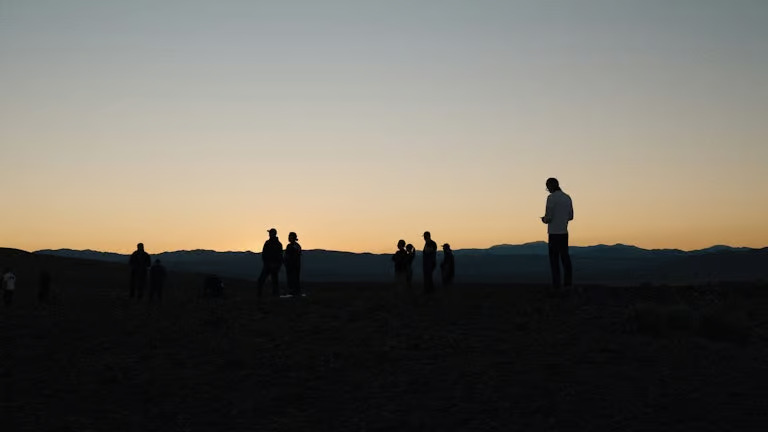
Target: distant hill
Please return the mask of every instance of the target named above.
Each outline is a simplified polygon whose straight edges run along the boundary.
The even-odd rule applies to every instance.
[[[768,248],[756,249],[719,246],[688,252],[675,249],[650,250],[629,245],[617,244],[571,247],[576,279],[583,283],[633,284],[640,283],[692,283],[696,282],[768,280]],[[462,249],[454,251],[457,258],[456,279],[460,282],[540,282],[549,280],[546,242],[534,242],[520,245],[499,245],[484,249]],[[302,276],[307,281],[381,281],[392,280],[391,254],[356,253],[322,250],[306,250],[303,256]],[[228,277],[255,279],[261,270],[260,254],[252,252],[219,252],[208,250],[188,250],[162,253],[152,256],[161,259],[171,270],[216,274]],[[120,263],[127,263],[128,255],[86,250],[38,250],[36,254],[69,257]],[[420,278],[421,261],[418,254],[414,266],[416,280]]]
[[[58,249],[56,250],[42,250],[33,252],[37,254],[50,255],[73,258],[113,262],[126,262],[128,256],[116,253],[95,251],[90,249],[86,250]]]
[[[699,251],[687,252],[677,249],[643,249],[635,246],[620,244],[608,245],[600,244],[592,246],[571,246],[570,251],[572,256],[594,256],[605,255],[615,257],[663,256],[682,255],[689,253],[710,252],[708,249]],[[487,249],[467,249],[455,251],[458,254],[485,254],[508,255],[548,255],[548,246],[546,242],[541,241],[539,242],[533,242],[520,245],[510,245],[506,244],[493,246]],[[712,251],[727,250],[725,249],[713,249]],[[719,248],[718,245],[712,248]]]

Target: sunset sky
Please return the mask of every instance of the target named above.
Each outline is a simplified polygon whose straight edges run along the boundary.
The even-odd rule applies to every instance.
[[[381,252],[393,250],[400,237],[422,248],[421,232],[431,230],[436,241],[463,248],[544,240],[545,178],[555,175],[575,202],[570,244],[627,243],[643,247],[695,249],[717,244],[763,247],[768,244],[768,0],[732,0],[326,1],[216,1],[0,0],[0,246],[25,249],[66,248],[129,252],[142,240],[150,253],[179,249],[260,250],[268,229],[275,226],[286,243],[288,231],[296,231],[304,248]]]

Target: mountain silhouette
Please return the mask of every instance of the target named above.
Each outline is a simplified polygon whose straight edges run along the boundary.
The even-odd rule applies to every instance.
[[[630,245],[617,244],[570,247],[579,283],[627,284],[648,283],[700,283],[704,282],[768,280],[768,249],[735,248],[721,245],[688,252],[675,249],[645,249]],[[518,245],[499,245],[484,249],[456,249],[456,282],[540,282],[548,280],[547,244],[543,241]],[[317,249],[304,251],[302,278],[308,281],[332,282],[363,281],[387,281],[393,278],[391,254],[355,253]],[[213,273],[228,277],[255,279],[261,270],[260,254],[252,252],[220,252],[201,249],[159,253],[152,256],[161,259],[171,270],[202,273]],[[128,255],[88,250],[59,249],[36,251],[40,254],[122,263],[128,262]],[[420,255],[416,255],[415,269],[420,265]]]

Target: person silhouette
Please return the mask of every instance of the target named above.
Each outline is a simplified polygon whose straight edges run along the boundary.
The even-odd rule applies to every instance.
[[[279,286],[278,281],[279,273],[283,260],[283,252],[282,245],[277,236],[277,231],[274,227],[267,231],[269,232],[269,238],[264,244],[261,257],[263,266],[257,284],[257,294],[260,299],[262,296],[262,289],[267,277],[270,277],[272,282],[272,295],[276,297],[279,296]]]
[[[289,294],[296,297],[302,296],[302,291],[300,281],[300,274],[302,249],[298,242],[298,238],[296,232],[290,232],[288,238],[289,242],[285,249],[285,255],[284,259],[286,272],[286,276]]]
[[[559,289],[561,285],[560,263],[562,262],[564,273],[563,281],[565,288],[572,288],[572,265],[569,250],[568,222],[574,219],[573,205],[571,197],[562,191],[557,178],[549,178],[546,182],[546,187],[549,193],[546,203],[545,214],[541,219],[543,223],[548,225],[548,244],[549,258],[554,289]]]
[[[160,259],[156,259],[150,270],[150,283],[149,300],[151,301],[157,295],[158,301],[162,301],[162,295],[163,289],[167,275],[166,269]]]
[[[429,231],[425,231],[423,235],[425,242],[425,247],[424,245],[422,260],[424,279],[424,293],[430,293],[434,292],[433,275],[433,271],[435,270],[437,263],[437,244],[431,238],[431,234]]]
[[[454,256],[449,244],[445,242],[442,246],[444,254],[443,260],[440,265],[441,270],[442,282],[443,286],[450,286],[453,282],[455,274],[455,263]]]
[[[143,243],[137,243],[137,250],[133,252],[129,259],[130,271],[130,298],[136,297],[141,301],[147,282],[148,270],[151,265],[151,259],[149,254],[145,252]]]
[[[16,287],[16,277],[14,273],[12,268],[8,267],[3,272],[2,279],[3,302],[6,307],[11,306]]]
[[[48,301],[50,294],[51,280],[51,276],[49,272],[45,270],[42,270],[39,275],[38,286],[38,304],[43,304],[48,303]]]
[[[398,288],[401,288],[407,284],[407,276],[409,260],[408,252],[405,250],[406,242],[402,239],[397,242],[397,250],[392,257],[392,260],[394,264],[395,282]]]
[[[406,284],[408,289],[410,289],[412,285],[413,273],[413,263],[415,259],[416,253],[415,247],[409,243],[405,248],[407,257],[406,264]]]

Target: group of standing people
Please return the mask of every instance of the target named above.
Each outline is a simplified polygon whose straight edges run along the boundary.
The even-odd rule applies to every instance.
[[[574,218],[572,198],[561,190],[557,178],[550,178],[545,182],[549,194],[541,221],[548,226],[548,249],[553,288],[573,288],[573,272],[569,249],[568,223]],[[285,251],[277,236],[277,229],[268,229],[269,237],[263,247],[261,257],[263,266],[257,282],[258,296],[262,297],[262,289],[267,278],[271,278],[273,296],[280,296],[278,280],[281,267],[285,266],[289,296],[303,296],[300,278],[302,250],[295,232],[290,233]],[[153,263],[150,256],[144,249],[143,243],[139,243],[129,259],[130,273],[130,297],[141,300],[148,287],[150,302],[156,296],[160,301],[168,272],[159,258]],[[397,285],[411,288],[413,276],[413,265],[416,255],[415,247],[400,239],[397,244],[397,250],[392,257]],[[437,266],[437,244],[431,237],[431,233],[427,231],[422,234],[425,242],[422,254],[423,285],[425,293],[431,293],[435,290],[433,274]],[[442,286],[452,285],[455,274],[455,260],[450,244],[442,244],[443,260],[440,264]],[[12,305],[16,284],[16,276],[11,268],[4,268],[0,277],[2,295],[5,306]],[[46,302],[50,291],[51,276],[44,270],[41,274],[38,298],[40,303]],[[561,264],[563,272],[561,279]]]
[[[568,224],[574,217],[572,201],[569,195],[565,194],[560,187],[557,179],[549,178],[546,182],[546,187],[549,193],[542,222],[548,225],[548,249],[553,285],[557,289],[563,285],[569,289],[572,285],[572,265],[568,249]],[[302,250],[296,232],[290,232],[288,238],[289,242],[284,251],[275,228],[268,229],[269,238],[264,244],[261,256],[263,266],[257,282],[257,294],[261,299],[263,287],[267,279],[271,279],[273,296],[279,296],[279,274],[284,264],[285,267],[289,296],[303,296],[300,278]],[[131,269],[130,296],[142,299],[145,288],[149,285],[150,293],[150,300],[155,296],[161,299],[167,271],[158,258],[152,263],[150,256],[144,250],[144,245],[139,243],[136,250],[131,256],[129,261]],[[398,285],[411,288],[413,276],[413,265],[416,255],[415,247],[400,239],[397,244],[397,250],[392,257],[394,264],[395,278]],[[423,235],[425,244],[422,253],[423,285],[425,294],[433,293],[435,289],[433,274],[437,266],[437,243],[433,240],[429,231],[425,231]],[[450,244],[442,244],[443,260],[440,264],[442,285],[447,286],[452,285],[455,275],[455,260]],[[15,278],[9,270],[3,274],[4,297],[7,305],[11,301]],[[561,279],[561,263],[564,271]]]
[[[567,289],[572,287],[572,265],[569,253],[568,224],[575,217],[571,197],[563,192],[556,178],[549,178],[546,182],[546,188],[549,193],[542,222],[548,225],[548,251],[553,283],[553,287],[560,288],[563,284]],[[285,266],[288,286],[290,295],[295,296],[301,295],[300,273],[301,263],[301,249],[295,231],[289,234],[289,242],[284,251],[277,235],[277,230],[273,228],[268,230],[269,238],[265,243],[262,252],[263,267],[257,283],[258,297],[262,297],[262,289],[267,278],[271,278],[273,296],[279,296],[278,276],[283,263]],[[416,255],[415,247],[401,239],[397,244],[397,250],[392,257],[394,265],[396,284],[410,289],[413,277],[413,265]],[[423,237],[425,242],[422,255],[423,284],[425,293],[433,293],[435,289],[433,278],[433,274],[437,266],[437,243],[433,240],[429,231],[425,231]],[[455,276],[455,257],[449,244],[445,242],[442,246],[443,252],[443,260],[440,264],[442,286],[451,286]],[[560,268],[561,262],[564,272],[562,280]]]
[[[413,273],[413,263],[415,259],[416,251],[412,244],[406,244],[405,240],[400,239],[397,244],[398,249],[392,257],[394,265],[396,283],[400,286],[404,286],[410,289],[412,283]],[[433,273],[437,266],[437,243],[432,239],[430,231],[425,231],[423,235],[425,242],[424,248],[422,254],[422,266],[424,278],[424,293],[430,293],[434,292]],[[446,243],[442,245],[444,253],[444,258],[440,265],[442,282],[443,286],[448,286],[452,284],[455,274],[455,261],[450,245]]]
[[[548,194],[545,209],[545,215],[541,217],[541,221],[548,226],[548,251],[553,288],[558,289],[564,286],[567,290],[573,287],[573,272],[569,249],[568,223],[574,219],[574,211],[571,197],[562,191],[557,178],[548,178],[545,184]],[[415,258],[415,250],[412,244],[406,244],[405,240],[400,240],[397,245],[398,249],[392,258],[394,263],[396,280],[399,285],[411,286],[413,272],[412,265]],[[423,253],[424,293],[434,293],[433,273],[436,268],[437,258],[437,244],[431,239],[431,233],[427,231],[423,235],[425,242]],[[455,259],[450,244],[443,244],[444,258],[440,266],[443,285],[447,286],[452,283],[455,273]],[[561,279],[561,263],[563,270]]]
[[[277,231],[274,227],[268,230],[269,237],[263,247],[261,256],[263,265],[260,275],[257,282],[257,295],[261,299],[263,286],[267,278],[271,278],[272,286],[272,295],[276,297],[280,296],[278,280],[281,267],[285,265],[287,283],[290,296],[298,297],[303,295],[300,280],[301,261],[302,249],[298,242],[298,235],[294,232],[290,232],[288,236],[289,242],[284,251],[282,245],[277,236]]]
[[[289,243],[283,252],[283,247],[277,236],[277,230],[273,228],[268,230],[269,238],[264,244],[261,255],[263,266],[257,282],[257,291],[260,299],[262,295],[262,289],[267,278],[271,278],[273,296],[279,296],[279,275],[281,268],[285,265],[289,292],[291,296],[301,296],[302,292],[300,280],[301,258],[302,252],[296,232],[289,233]],[[143,243],[139,243],[129,259],[130,273],[130,298],[143,299],[144,291],[148,288],[150,301],[156,296],[160,301],[167,276],[167,270],[158,258],[153,263],[150,256],[144,249]],[[206,291],[210,288],[211,281],[215,280],[218,285],[222,283],[217,277],[213,276],[206,281]],[[220,296],[220,292],[211,294]]]
[[[145,289],[149,287],[149,299],[151,302],[155,296],[158,300],[162,300],[162,294],[167,274],[166,270],[160,259],[156,259],[153,265],[150,255],[144,249],[143,242],[137,245],[137,250],[133,252],[129,259],[130,273],[130,298],[136,298],[140,301],[143,297]]]

